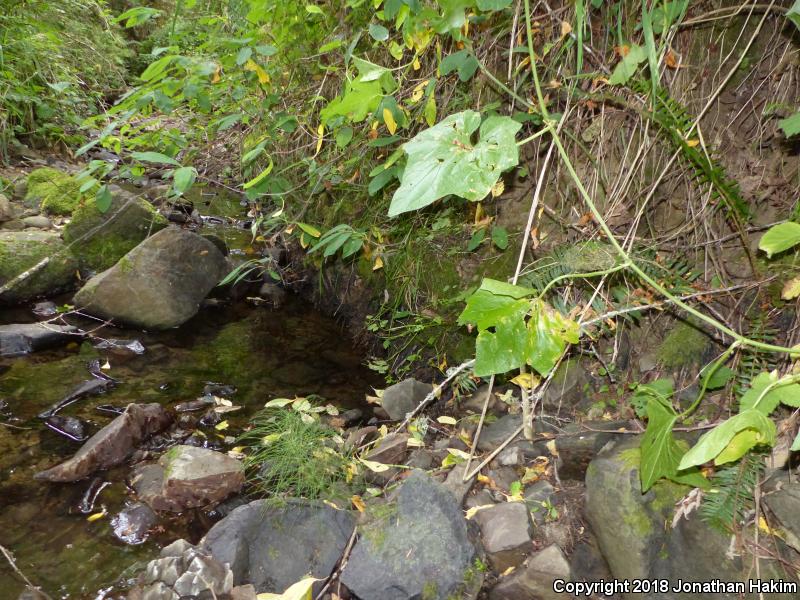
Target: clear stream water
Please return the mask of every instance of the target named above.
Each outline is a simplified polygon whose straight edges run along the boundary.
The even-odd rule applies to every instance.
[[[96,598],[97,592],[133,575],[136,568],[157,555],[160,547],[182,536],[197,542],[214,518],[201,510],[165,519],[145,543],[133,547],[118,541],[112,533],[111,517],[132,500],[124,481],[130,471],[127,465],[99,475],[112,484],[104,489],[96,502],[95,513],[105,508],[109,514],[92,522],[74,509],[90,482],[59,484],[34,481],[33,474],[71,456],[81,445],[46,428],[36,415],[90,378],[86,365],[93,359],[110,362],[109,374],[121,383],[105,394],[82,399],[60,412],[88,421],[90,435],[114,418],[95,409],[97,405],[158,402],[168,406],[200,397],[207,381],[233,385],[238,391],[229,399],[243,410],[226,415],[232,426],[222,434],[211,426],[202,429],[211,438],[237,434],[249,416],[271,398],[317,394],[342,407],[360,406],[371,386],[380,384],[374,373],[362,366],[362,356],[353,350],[338,325],[291,295],[278,311],[242,303],[206,309],[180,328],[156,333],[107,328],[94,332],[97,337],[140,340],[147,352],[125,359],[95,349],[91,342],[78,340],[66,347],[23,357],[0,359],[0,399],[7,405],[0,413],[0,543],[14,554],[19,569],[54,598]],[[15,600],[25,586],[0,556],[0,600]],[[31,322],[35,320],[27,306],[0,311],[0,323]]]

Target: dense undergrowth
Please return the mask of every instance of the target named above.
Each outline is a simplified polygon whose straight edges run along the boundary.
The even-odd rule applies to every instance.
[[[319,270],[323,293],[343,295],[361,281],[367,328],[383,342],[385,352],[372,359],[373,368],[394,376],[424,364],[439,370],[474,353],[469,332],[477,328],[475,375],[515,379],[527,421],[534,414],[561,361],[570,353],[596,356],[606,377],[619,359],[618,342],[636,331],[644,316],[663,310],[684,321],[685,336],[657,356],[663,372],[620,383],[625,401],[617,410],[647,421],[641,473],[643,490],[665,476],[718,494],[737,480],[723,466],[779,444],[775,421],[788,419],[800,400],[792,348],[796,344],[794,304],[800,292],[794,247],[800,240],[798,215],[798,8],[787,3],[729,5],[715,2],[578,2],[554,6],[522,0],[335,0],[319,3],[185,1],[128,9],[119,19],[138,48],[136,80],[114,105],[72,128],[92,95],[72,99],[79,108],[58,111],[61,120],[49,120],[40,103],[72,101],[60,84],[77,76],[68,56],[55,72],[22,62],[27,53],[3,51],[21,97],[5,95],[3,114],[12,136],[74,141],[79,134],[88,140],[75,154],[92,159],[101,147],[124,157],[119,169],[96,158],[85,171],[86,190],[111,178],[164,177],[177,198],[198,180],[239,190],[250,200],[255,246],[286,241],[307,249],[306,262]],[[672,429],[718,424],[689,451],[672,437]],[[116,71],[107,66],[87,75],[92,91],[114,89]],[[683,359],[686,335],[708,350],[707,366]],[[110,62],[125,56],[112,25],[108,27]],[[15,19],[15,44],[37,43]],[[246,266],[270,268],[267,259],[255,259]],[[769,229],[758,246],[751,235]],[[742,514],[722,501],[726,514]]]

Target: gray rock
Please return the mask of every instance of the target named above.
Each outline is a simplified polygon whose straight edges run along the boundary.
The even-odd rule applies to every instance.
[[[607,560],[612,574],[616,579],[668,579],[672,581],[708,581],[714,579],[725,581],[747,581],[751,576],[752,556],[730,558],[728,554],[730,539],[700,520],[694,512],[689,519],[681,519],[675,529],[663,525],[672,521],[675,502],[688,493],[688,488],[666,481],[657,482],[645,495],[641,493],[638,468],[640,457],[637,438],[628,438],[609,445],[589,465],[586,477],[586,518],[597,538],[600,550]],[[774,562],[762,557],[760,562],[761,579],[792,579]],[[686,597],[670,592],[666,593],[628,594],[623,597],[671,600]],[[737,595],[720,593],[715,598],[734,599]],[[789,599],[789,594],[773,594],[771,598]]]
[[[30,231],[1,231],[0,236],[0,287],[14,281],[10,289],[0,293],[0,302],[20,302],[46,294],[53,294],[72,289],[76,280],[75,276],[78,266],[77,261],[56,232]],[[32,273],[19,281],[16,278],[26,272]]]
[[[31,216],[23,218],[22,221],[25,227],[28,227],[38,229],[48,229],[52,227],[52,223],[49,218],[42,215],[35,216]]]
[[[132,484],[139,498],[154,509],[175,512],[181,512],[186,509],[213,505],[240,491],[244,483],[243,463],[222,453],[209,449],[178,444],[162,455],[157,465],[144,465],[136,468],[132,477]]]
[[[494,461],[501,466],[509,466],[514,467],[522,465],[525,460],[525,454],[519,446],[512,445],[503,449],[497,456]]]
[[[516,570],[507,577],[501,580],[491,591],[489,595],[490,600],[519,600],[523,599],[550,600],[560,600],[565,597],[565,593],[556,593],[553,589],[553,582],[557,580],[570,581],[570,567],[559,546],[551,545],[531,557],[522,568]]]
[[[10,220],[15,217],[15,212],[13,206],[9,200],[4,194],[0,194],[0,222],[5,222]]]
[[[137,585],[128,593],[127,600],[173,600],[193,598],[204,599],[230,599],[234,591],[233,574],[228,565],[221,563],[203,551],[180,539],[181,544],[173,543],[169,547],[173,556],[162,557],[149,562],[137,580]]]
[[[576,544],[570,557],[570,570],[573,581],[595,582],[602,580],[609,581],[613,579],[612,575],[607,562],[600,551],[596,538],[590,533],[587,539]]]
[[[547,520],[548,512],[548,504],[552,503],[552,499],[555,491],[552,485],[546,480],[540,480],[527,487],[524,492],[523,497],[536,524],[541,525]]]
[[[34,479],[55,482],[68,482],[80,480],[98,470],[107,469],[120,464],[130,455],[139,444],[150,436],[165,429],[173,420],[172,414],[165,410],[159,403],[150,404],[130,404],[124,412],[90,438],[72,458],[52,468],[35,474]]]
[[[508,414],[493,422],[485,426],[482,430],[480,438],[478,442],[478,449],[485,452],[490,452],[494,450],[512,434],[517,429],[521,426],[522,420],[520,414]],[[522,437],[520,432],[519,437]]]
[[[35,324],[13,324],[0,326],[0,356],[17,356],[68,343],[77,339],[78,330],[76,327],[51,324],[33,323]]]
[[[420,382],[412,378],[409,378],[391,386],[384,391],[381,403],[384,409],[392,420],[400,420],[404,419],[407,413],[413,411],[419,404],[433,389],[431,385]]]
[[[579,358],[572,358],[562,362],[554,374],[551,383],[547,388],[543,397],[544,408],[551,412],[565,409],[568,411],[584,399],[586,393],[584,389],[585,385],[590,382],[589,372],[591,372],[588,364]]]
[[[13,231],[21,231],[25,229],[25,227],[21,220],[17,219],[13,219],[2,223],[2,229],[10,232]]]
[[[196,547],[184,539],[179,539],[164,547],[160,552],[161,558],[176,557],[181,557],[187,550]]]
[[[796,481],[791,481],[787,478],[782,478],[777,489],[766,494],[763,498],[765,504],[780,524],[786,543],[800,553],[800,484]]]
[[[473,495],[467,497],[464,503],[464,507],[468,509],[483,506],[491,506],[497,503],[496,502],[490,491],[486,489],[481,489]]]
[[[433,465],[434,457],[432,452],[424,448],[418,448],[412,452],[406,462],[406,466],[423,470],[429,470]]]
[[[114,535],[120,540],[131,545],[137,545],[146,541],[149,530],[157,523],[157,515],[146,505],[139,502],[125,508],[111,519],[111,524]]]
[[[474,519],[480,527],[482,543],[494,570],[498,573],[503,573],[507,568],[519,566],[525,559],[532,549],[531,527],[530,518],[527,506],[522,502],[505,502],[478,511],[475,515]]]
[[[408,448],[407,443],[410,436],[405,433],[393,433],[388,435],[378,442],[378,444],[367,456],[368,460],[388,465],[400,465],[404,463]],[[371,471],[367,474],[368,480],[378,485],[385,485],[399,473],[399,467],[394,467],[381,472],[375,472]]]
[[[236,509],[212,527],[201,544],[218,561],[229,564],[234,576],[234,585],[252,583],[258,593],[266,592],[279,593],[309,574],[317,578],[328,577],[341,557],[355,527],[355,518],[350,512],[337,510],[325,504],[299,500],[288,500],[284,506],[257,500]]]
[[[341,575],[341,582],[361,600],[409,600],[422,598],[433,600],[442,600],[458,593],[471,570],[476,551],[468,533],[468,527],[459,505],[449,491],[422,472],[415,471],[403,484],[390,504],[366,524]]]
[[[466,473],[466,462],[457,464],[450,469],[443,484],[454,496],[460,506],[464,504],[464,499],[471,489],[475,481],[474,477],[465,482],[463,480]],[[475,466],[473,462],[471,469]]]
[[[26,177],[19,177],[14,183],[13,199],[20,201],[23,200],[27,193],[28,185]]]
[[[227,260],[211,242],[191,232],[170,228],[153,235],[127,254],[114,266],[90,279],[74,298],[75,304],[93,315],[147,329],[166,329],[180,325],[196,314],[203,299],[227,272]]]

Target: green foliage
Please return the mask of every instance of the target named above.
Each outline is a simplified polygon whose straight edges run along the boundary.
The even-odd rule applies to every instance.
[[[482,123],[479,113],[469,110],[448,117],[433,127],[420,133],[402,147],[409,158],[402,176],[400,188],[395,192],[389,211],[389,217],[422,208],[445,196],[453,194],[472,201],[478,201],[486,197],[503,172],[516,165],[519,159],[515,136],[521,125],[508,117],[489,117]],[[470,137],[480,128],[479,141],[474,145]]]
[[[736,526],[745,522],[754,507],[754,490],[764,469],[764,460],[759,454],[749,454],[737,463],[728,465],[718,469],[711,480],[711,487],[703,497],[703,501],[699,510],[700,517],[716,529],[726,534],[734,531]]]
[[[345,482],[349,460],[343,448],[343,442],[335,430],[320,422],[318,413],[333,409],[320,406],[313,406],[307,398],[272,401],[252,418],[252,428],[240,437],[239,442],[249,449],[245,462],[248,479],[264,496],[271,498],[301,497],[312,499],[328,497],[335,492],[334,485]]]
[[[775,254],[782,252],[800,244],[800,224],[792,222],[785,222],[772,227],[764,234],[759,242],[759,249],[765,252],[770,258]]]

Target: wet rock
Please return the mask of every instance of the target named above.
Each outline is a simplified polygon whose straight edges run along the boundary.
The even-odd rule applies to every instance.
[[[400,420],[404,419],[407,413],[413,411],[419,404],[433,389],[431,385],[420,382],[412,378],[409,378],[385,389],[383,393],[381,404],[384,409],[392,420]]]
[[[0,236],[0,286],[5,285],[24,273],[32,270],[32,274],[17,282],[9,289],[0,293],[0,302],[20,302],[46,294],[53,294],[73,288],[76,280],[75,275],[78,263],[56,232],[30,231],[1,231]],[[50,259],[36,270],[32,269],[43,263],[44,259]]]
[[[236,394],[237,389],[234,385],[212,382],[207,382],[203,389],[203,396],[215,396],[228,398]]]
[[[73,247],[82,270],[90,272],[102,271],[111,267],[125,255],[149,236],[166,227],[167,222],[147,201],[116,186],[110,186],[112,197],[111,205],[106,212],[101,213],[94,202],[87,202],[77,208],[63,231],[64,240],[68,243],[76,242]]]
[[[194,400],[193,400],[180,403],[175,406],[175,410],[180,413],[185,412],[193,412],[207,409],[209,406],[214,404],[213,396],[205,396]]]
[[[214,559],[207,552],[180,539],[163,550],[160,558],[150,561],[137,579],[137,585],[128,593],[128,600],[175,600],[192,598],[205,599],[230,600],[233,589],[233,575],[229,566]]]
[[[553,582],[558,579],[566,581],[570,581],[570,567],[559,546],[552,545],[530,557],[526,564],[501,580],[491,591],[489,595],[490,600],[519,600],[525,598],[540,600],[559,600],[565,597],[564,593],[556,593],[553,589]]]
[[[17,356],[41,350],[68,343],[77,339],[78,328],[72,326],[38,323],[0,325],[0,356]]]
[[[87,436],[85,430],[85,423],[76,417],[54,415],[48,417],[45,421],[46,426],[56,432],[74,441],[80,442],[85,440]]]
[[[355,527],[355,518],[350,512],[338,510],[322,503],[299,500],[288,500],[285,505],[270,504],[263,501],[255,501],[234,510],[208,532],[201,544],[216,560],[230,565],[235,585],[252,583],[258,593],[264,592],[281,593],[291,585],[308,575],[318,578],[325,578],[330,574],[341,557]]]
[[[76,305],[95,315],[146,329],[166,329],[180,325],[196,314],[203,299],[227,272],[227,261],[212,243],[191,232],[177,229],[164,229],[146,240],[126,255],[113,267],[90,279],[74,298]]]
[[[57,306],[54,302],[48,301],[42,301],[34,304],[32,311],[37,317],[42,318],[48,318],[53,316],[57,314],[58,310]]]
[[[278,308],[285,304],[287,292],[280,284],[273,282],[265,282],[260,287],[258,293],[259,297],[269,302],[273,307]]]
[[[586,477],[586,518],[597,539],[600,550],[606,558],[613,577],[619,579],[660,579],[692,581],[708,581],[714,579],[725,581],[746,581],[751,578],[752,556],[732,557],[729,552],[731,538],[713,529],[694,513],[687,519],[682,518],[674,529],[663,525],[671,522],[676,503],[689,489],[667,481],[659,481],[645,494],[641,493],[639,471],[640,455],[637,438],[626,438],[606,447],[590,464]],[[761,580],[789,578],[774,562],[762,557],[760,562]],[[666,593],[628,594],[625,598],[637,598],[675,600],[684,596],[670,592]],[[789,594],[773,594],[771,598],[789,599]],[[736,598],[734,594],[719,594],[717,598]]]
[[[103,339],[94,345],[95,349],[102,350],[119,357],[135,356],[144,354],[146,350],[143,344],[138,340]]]
[[[76,505],[70,512],[77,512],[81,514],[88,514],[93,512],[97,500],[103,489],[111,485],[111,482],[105,481],[99,477],[95,477],[89,482]]]
[[[366,525],[341,575],[341,582],[361,600],[409,600],[423,598],[434,600],[442,600],[459,593],[476,556],[476,550],[470,538],[467,525],[459,504],[448,490],[420,471],[415,471],[401,486],[395,499]],[[473,581],[479,586],[481,581]]]
[[[149,530],[157,523],[157,515],[146,505],[139,502],[125,508],[111,519],[111,524],[114,535],[123,542],[130,545],[137,545],[143,543],[147,538]]]
[[[474,519],[480,527],[482,543],[494,570],[500,574],[510,567],[515,567],[521,564],[532,549],[531,526],[528,509],[524,502],[505,502],[476,512]]]
[[[22,221],[24,226],[37,229],[48,229],[52,226],[52,222],[46,217],[42,215],[36,215],[23,218]]]
[[[123,413],[89,439],[79,451],[70,459],[50,469],[37,473],[34,479],[55,482],[67,482],[81,480],[96,471],[109,468],[121,464],[135,449],[143,441],[150,436],[166,428],[172,421],[172,415],[159,404],[130,404]]]
[[[137,468],[132,476],[132,484],[139,498],[156,510],[180,512],[188,508],[202,507],[215,504],[240,490],[244,483],[243,463],[222,453],[207,449],[188,445],[179,445],[172,448],[161,457],[157,465],[144,465]]]
[[[62,399],[50,408],[38,415],[40,418],[47,419],[55,414],[67,406],[85,397],[102,394],[116,385],[116,380],[100,376],[96,376],[95,378],[85,381],[80,384]]]

